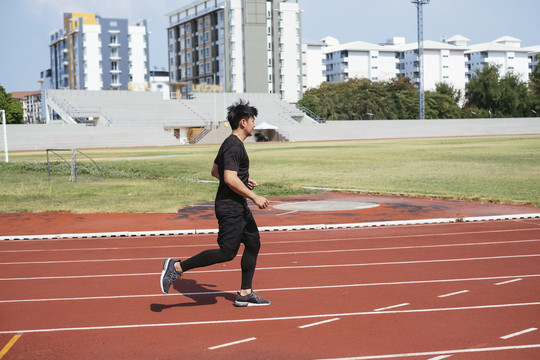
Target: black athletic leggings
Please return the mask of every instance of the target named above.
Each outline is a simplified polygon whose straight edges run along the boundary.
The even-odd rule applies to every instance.
[[[260,245],[260,238],[257,226],[251,212],[246,204],[242,204],[240,209],[237,204],[231,208],[230,204],[223,205],[216,202],[216,215],[219,225],[218,243],[221,248],[206,250],[180,263],[183,272],[196,268],[208,266],[215,264],[233,260],[237,254],[241,243],[244,244],[244,250],[241,261],[242,278],[241,289],[251,289]]]

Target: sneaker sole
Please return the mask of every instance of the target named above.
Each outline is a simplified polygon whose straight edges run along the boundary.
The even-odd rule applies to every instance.
[[[172,260],[171,258],[167,258],[164,262],[163,268],[160,279],[160,284],[161,290],[163,294],[167,294],[168,293],[163,287],[163,280],[167,269],[170,261]]]
[[[262,303],[262,304],[247,302],[239,302],[235,301],[234,306],[239,307],[257,306],[267,306],[271,304],[269,303]]]

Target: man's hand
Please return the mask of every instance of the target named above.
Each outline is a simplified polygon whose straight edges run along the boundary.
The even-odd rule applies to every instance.
[[[251,190],[252,190],[259,185],[258,184],[256,181],[255,181],[251,179],[248,180],[248,185],[247,187]]]
[[[255,204],[260,208],[258,209],[266,209],[269,205],[269,201],[264,197],[256,195],[252,199]]]

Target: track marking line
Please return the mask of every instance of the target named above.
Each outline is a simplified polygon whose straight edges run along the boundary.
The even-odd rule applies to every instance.
[[[479,348],[465,349],[461,349],[442,351],[423,352],[411,353],[395,354],[381,355],[363,356],[342,358],[338,358],[318,359],[321,360],[361,360],[384,359],[396,358],[415,357],[422,356],[439,355],[443,355],[463,353],[476,353],[498,351],[527,349],[540,348],[540,344],[531,344],[529,345],[508,346],[502,347]]]
[[[45,235],[28,235],[0,236],[0,241],[11,240],[56,239],[61,238],[71,239],[82,238],[134,237],[157,236],[171,236],[182,235],[205,234],[217,234],[219,229],[189,229],[191,230],[147,231],[131,232],[127,231],[100,233],[53,234]],[[452,224],[457,222],[456,218],[437,218],[433,219],[426,219],[387,221],[371,222],[361,223],[301,225],[261,227],[259,227],[259,231],[283,231],[306,230],[335,229],[368,228],[375,227],[404,226],[434,224],[448,223]],[[502,220],[515,220],[531,218],[540,218],[540,213],[533,213],[531,214],[521,214],[469,217],[460,219],[461,222],[472,222]]]
[[[286,215],[298,212],[298,210],[293,210],[288,212],[276,214],[276,216],[279,216]]]
[[[377,312],[392,309],[396,308],[411,305],[408,303],[401,303],[403,304],[399,304],[382,308],[375,309],[374,311]]]
[[[344,249],[330,250],[318,250],[271,253],[259,253],[260,256],[312,254],[330,253],[351,252],[401,250],[435,248],[440,248],[466,246],[499,245],[510,245],[519,243],[540,242],[540,239],[532,239],[528,240],[507,241],[497,242],[464,243],[456,244],[444,244],[430,245],[408,246],[377,248]],[[41,264],[79,263],[88,262],[105,262],[128,261],[141,261],[162,260],[164,257],[154,257],[150,258],[127,258],[105,259],[91,259],[69,260],[32,261],[8,262],[1,262],[0,265],[18,265]],[[94,249],[90,248],[78,249],[54,249],[49,251],[88,251],[97,250],[101,251],[118,250],[149,249],[160,249],[165,247],[128,247],[124,248],[102,248]],[[25,251],[10,250],[5,252],[17,253]],[[165,246],[177,249],[180,246]],[[215,245],[204,245],[210,247]],[[191,247],[191,245],[187,245],[186,247]],[[241,257],[240,253],[237,257]],[[42,250],[44,252],[49,250]]]
[[[530,332],[535,331],[538,329],[536,328],[530,328],[528,329],[527,329],[514,333],[503,336],[500,337],[500,338],[505,340],[510,338],[525,334]]]
[[[457,262],[506,259],[540,257],[540,254],[527,254],[525,255],[493,256],[489,257],[465,258],[443,259],[408,261],[383,262],[373,263],[339,264],[315,265],[289,266],[273,267],[262,267],[257,269],[258,271],[269,270],[284,270],[307,269],[341,268],[346,267],[376,266],[391,265],[408,265],[415,264],[438,263]],[[57,276],[32,277],[24,278],[0,278],[0,281],[6,281],[39,280],[64,279],[94,278],[115,277],[122,277],[126,276],[130,277],[137,276],[154,276],[162,273],[127,273],[125,274],[111,274],[89,275]],[[190,273],[236,272],[241,270],[239,269],[221,269],[219,270],[199,270],[191,271]]]
[[[251,338],[249,338],[232,342],[224,344],[211,347],[207,348],[210,350],[213,350],[221,348],[239,344],[249,342],[257,339],[254,337]]]
[[[496,283],[494,284],[497,286],[511,283],[523,280],[520,278],[516,278],[518,279],[514,279],[502,282]]]
[[[467,293],[470,291],[468,290],[463,290],[461,291],[455,292],[442,295],[437,296],[440,298],[442,298],[452,296],[460,294]]]
[[[368,238],[371,240],[385,239],[418,238],[441,236],[450,236],[467,235],[480,234],[499,233],[527,231],[538,231],[538,228],[520,228],[518,229],[509,229],[487,230],[471,231],[421,234],[376,236]],[[91,239],[95,241],[100,240],[110,240],[106,237],[95,237],[53,238],[45,236],[41,238],[38,237],[29,239],[25,239],[25,244],[29,244],[35,242],[43,242],[48,243],[61,241],[64,242],[74,242],[85,241]],[[365,240],[361,237],[353,237],[351,238],[335,238],[314,240],[310,239],[309,240],[287,241],[265,241],[265,244],[298,243],[313,242],[346,241]],[[131,241],[135,238],[144,238],[144,236],[112,236],[116,240],[127,240]],[[187,247],[191,246],[198,247],[206,247],[210,245],[215,245],[215,242],[210,244],[173,245],[179,247]],[[52,248],[51,250],[7,250],[4,252],[25,251],[58,251]],[[195,237],[207,237],[208,234],[196,234],[194,229],[192,234],[190,234],[190,238]],[[340,231],[349,230],[348,228],[325,229],[331,231]],[[164,236],[184,236],[187,234],[164,234]],[[426,224],[421,226],[432,226],[441,224]],[[59,251],[65,251],[71,249],[60,249]],[[142,247],[132,247],[135,248],[144,248]],[[303,232],[306,230],[297,230]]]
[[[339,318],[333,318],[331,319],[325,320],[313,323],[300,326],[297,327],[301,329],[302,329],[311,327],[320,325],[331,322],[336,321],[341,319]]]
[[[440,360],[445,359],[452,356],[453,355],[440,355],[442,356],[437,356],[433,358],[427,359],[430,360]]]
[[[540,302],[532,302],[530,303],[523,303],[483,305],[449,308],[435,308],[387,311],[377,312],[372,311],[368,312],[335,313],[329,314],[300,315],[281,317],[259,318],[236,319],[220,320],[213,320],[189,322],[165,323],[136,324],[126,325],[91,326],[85,327],[49,328],[21,330],[6,330],[0,331],[0,334],[25,333],[42,333],[68,331],[79,331],[100,330],[119,329],[142,328],[168,327],[183,326],[208,325],[248,323],[254,322],[277,321],[327,318],[355,316],[380,316],[401,314],[422,313],[447,312],[452,311],[461,311],[508,308],[528,306],[540,306]],[[455,351],[445,351],[438,354],[445,354],[452,353]]]
[[[23,334],[24,333],[19,332],[11,338],[9,342],[0,350],[0,359],[10,350],[15,343]]]
[[[540,274],[532,274],[528,275],[504,276],[495,277],[475,278],[442,279],[393,282],[367,283],[349,284],[325,285],[297,287],[277,288],[259,289],[260,292],[281,291],[316,290],[327,289],[378,286],[408,285],[415,284],[421,284],[444,283],[470,281],[481,281],[512,278],[519,277],[536,278],[540,277]],[[156,293],[154,294],[117,295],[109,296],[79,297],[61,298],[47,298],[0,300],[0,303],[37,302],[56,301],[91,300],[105,300],[114,299],[135,298],[158,297],[163,297],[163,293]],[[179,293],[171,293],[166,296],[177,296],[210,295],[230,293],[235,294],[237,290],[231,290],[229,291],[217,291],[201,292]]]

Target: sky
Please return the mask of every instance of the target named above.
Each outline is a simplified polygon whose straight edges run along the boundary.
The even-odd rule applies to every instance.
[[[150,69],[167,67],[167,35],[168,19],[166,14],[192,2],[192,0],[0,0],[0,84],[7,92],[39,90],[40,72],[50,67],[49,53],[50,33],[63,26],[63,12],[87,12],[97,14],[104,18],[127,18],[131,24],[143,18],[149,21],[150,41]],[[316,41],[328,36],[336,37],[341,43],[356,41],[381,43],[394,36],[405,37],[407,43],[416,42],[417,34],[416,6],[409,0],[298,0],[302,13],[302,41]],[[522,47],[540,45],[539,0],[431,0],[429,4],[424,6],[424,39],[437,41],[458,34],[469,38],[472,44],[487,42],[508,35],[522,40]]]

